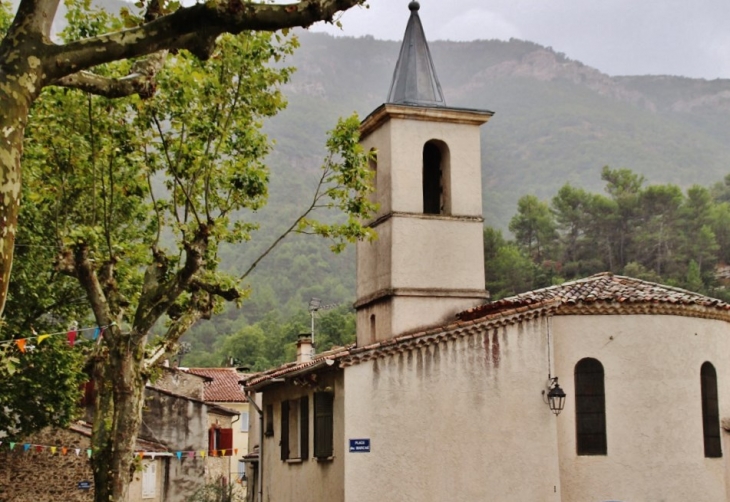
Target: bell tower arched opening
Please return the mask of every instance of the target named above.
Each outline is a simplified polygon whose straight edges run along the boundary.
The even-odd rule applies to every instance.
[[[423,214],[450,214],[450,183],[449,148],[443,141],[435,140],[427,141],[423,148],[422,180],[423,202]]]

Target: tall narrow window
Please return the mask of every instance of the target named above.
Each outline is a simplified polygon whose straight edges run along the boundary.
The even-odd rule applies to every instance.
[[[442,210],[442,168],[441,170],[442,158],[441,151],[434,142],[430,141],[424,145],[423,154],[423,212],[426,214],[440,214]]]
[[[705,457],[714,458],[722,457],[719,419],[718,393],[717,382],[717,375],[714,367],[710,362],[705,362],[701,367],[701,391],[704,445]]]
[[[281,460],[307,460],[309,453],[309,407],[308,396],[302,396],[301,398],[282,402],[281,431]]]
[[[576,364],[574,373],[575,383],[576,431],[577,455],[607,455],[607,449],[605,401],[604,372],[602,364],[597,360],[592,358],[584,358]]]
[[[314,395],[314,456],[321,459],[333,456],[333,411],[334,397],[331,392],[316,392]]]

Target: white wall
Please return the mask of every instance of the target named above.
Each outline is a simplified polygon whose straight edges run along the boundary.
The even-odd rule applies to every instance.
[[[345,490],[347,502],[528,501],[559,501],[560,483],[556,451],[556,421],[541,397],[547,374],[547,344],[540,326],[544,319],[466,337],[345,368],[345,440],[370,437],[372,451],[368,453],[345,453]]]
[[[725,480],[725,459],[730,451],[724,451],[725,458],[704,458],[700,385],[700,366],[709,360],[717,370],[721,418],[730,415],[730,403],[727,398],[730,387],[730,331],[728,324],[722,321],[673,316],[634,315],[630,316],[604,315],[600,316],[558,316],[553,319],[555,373],[568,396],[564,412],[558,417],[561,478],[564,502],[576,502],[609,500],[632,501],[728,501]],[[607,437],[607,456],[577,456],[575,443],[574,366],[583,357],[594,357],[603,364],[605,375]]]

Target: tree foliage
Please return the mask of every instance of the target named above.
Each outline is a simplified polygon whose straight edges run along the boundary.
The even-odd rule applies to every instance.
[[[85,311],[75,311],[78,320],[106,327],[101,343],[90,346],[87,363],[97,391],[92,440],[96,500],[125,500],[135,441],[140,425],[144,386],[155,365],[175,351],[179,337],[199,320],[209,318],[228,301],[241,302],[249,292],[240,286],[243,277],[218,271],[220,246],[243,244],[257,227],[248,216],[265,205],[270,172],[262,160],[273,146],[262,132],[263,121],[283,108],[285,101],[278,87],[289,79],[292,69],[279,63],[296,47],[296,39],[270,33],[254,31],[222,36],[216,45],[208,49],[204,61],[185,50],[177,51],[155,74],[155,94],[114,99],[76,90],[48,87],[36,100],[26,134],[25,184],[31,204],[27,221],[44,221],[36,234],[27,233],[29,242],[40,239],[56,258],[44,254],[32,265],[34,273],[57,279],[38,314],[70,315],[60,301],[65,287],[83,296]],[[347,242],[370,237],[372,232],[356,223],[373,209],[367,198],[369,189],[368,155],[357,142],[358,118],[343,119],[331,133],[323,173],[312,203],[289,229],[316,233],[332,240],[337,251]],[[76,37],[101,36],[120,22],[85,5],[70,5],[69,27],[64,34],[70,45]],[[121,61],[96,67],[96,75],[112,81],[123,80],[140,62]],[[319,223],[313,212],[323,209],[342,211],[347,222]],[[20,275],[12,294],[31,291],[33,284]],[[18,318],[33,316],[18,303]]]
[[[627,169],[612,169],[606,166],[602,171],[606,194],[595,194],[568,184],[564,185],[548,204],[531,195],[522,197],[509,227],[515,234],[515,242],[509,242],[493,229],[485,229],[485,255],[488,287],[496,298],[603,271],[609,271],[683,287],[692,290],[729,298],[722,276],[730,257],[730,207],[727,201],[728,178],[710,188],[693,185],[684,192],[676,185],[646,185],[643,177]],[[542,239],[538,239],[540,227],[544,229]]]

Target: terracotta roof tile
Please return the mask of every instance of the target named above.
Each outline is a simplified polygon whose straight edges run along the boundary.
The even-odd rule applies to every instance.
[[[528,306],[534,303],[549,300],[568,305],[600,303],[643,303],[704,306],[729,311],[730,305],[719,300],[685,290],[628,277],[615,275],[606,272],[582,279],[528,292],[475,307],[457,315],[460,320],[473,320],[508,309],[517,309]]]
[[[238,373],[235,368],[188,368],[187,371],[195,375],[210,378],[210,382],[205,384],[204,389],[204,400],[211,402],[246,402],[247,398],[239,383],[241,377]]]

